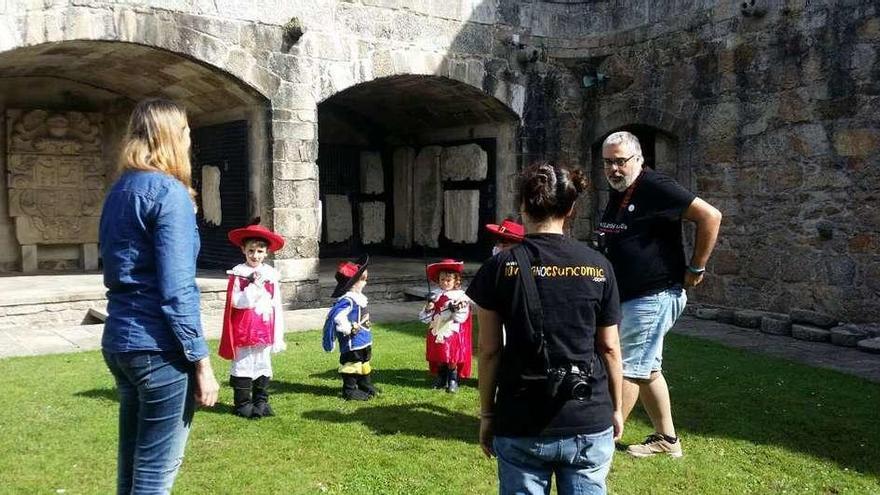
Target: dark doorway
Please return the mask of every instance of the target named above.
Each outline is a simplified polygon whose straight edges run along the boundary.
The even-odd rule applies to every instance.
[[[197,218],[201,242],[201,248],[197,262],[198,268],[230,268],[243,261],[240,249],[228,242],[227,233],[232,229],[249,224],[248,205],[249,177],[248,164],[247,121],[242,120],[225,123],[201,127],[192,131],[193,165],[193,186],[199,195],[199,210]],[[203,170],[205,166],[217,167],[219,171],[219,190],[221,221],[218,225],[206,220],[203,204],[206,198],[202,198]]]

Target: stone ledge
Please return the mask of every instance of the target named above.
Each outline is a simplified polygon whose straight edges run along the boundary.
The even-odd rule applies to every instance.
[[[803,309],[792,309],[790,313],[791,317],[793,323],[801,323],[825,329],[830,329],[838,324],[838,320],[830,315]]]
[[[860,350],[871,353],[880,354],[880,337],[874,337],[876,338],[866,339],[858,342],[857,347]]]
[[[825,329],[796,324],[792,326],[791,336],[795,338],[801,340],[813,342],[830,342],[830,331]]]

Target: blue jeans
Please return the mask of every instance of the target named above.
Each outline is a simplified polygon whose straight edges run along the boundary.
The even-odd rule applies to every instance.
[[[680,287],[674,287],[655,294],[626,301],[621,304],[622,319],[620,325],[620,341],[622,360],[623,376],[632,379],[648,379],[652,372],[662,371],[662,354],[665,336],[683,311],[687,301],[686,291]]]
[[[580,494],[606,494],[605,480],[610,468],[614,449],[613,429],[609,428],[603,432],[562,437],[494,437],[493,445],[498,461],[499,491],[502,495],[515,494],[549,494],[551,489],[551,477],[555,472],[559,495]]]
[[[119,398],[119,433],[117,479],[117,494],[169,494],[181,464],[194,410],[194,366],[180,352],[137,352],[115,353],[104,351],[104,359],[116,381]]]

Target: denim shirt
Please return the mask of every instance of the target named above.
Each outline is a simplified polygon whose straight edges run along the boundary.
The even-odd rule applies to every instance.
[[[186,187],[172,176],[158,172],[127,172],[113,185],[104,202],[100,224],[99,238],[103,267],[104,283],[107,288],[108,316],[103,329],[102,348],[108,352],[159,351],[183,351],[189,361],[197,361],[207,356],[208,352],[200,321],[200,295],[195,280],[196,260],[200,245],[193,204]]]

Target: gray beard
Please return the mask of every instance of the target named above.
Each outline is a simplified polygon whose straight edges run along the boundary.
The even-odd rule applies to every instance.
[[[619,192],[625,191],[632,183],[623,178],[623,180],[621,181],[612,182],[609,178],[608,182],[610,187]]]

